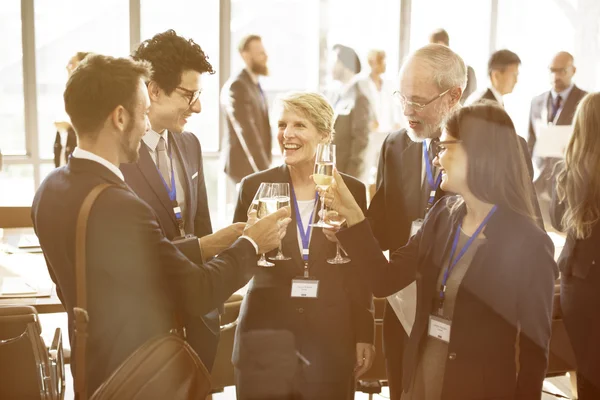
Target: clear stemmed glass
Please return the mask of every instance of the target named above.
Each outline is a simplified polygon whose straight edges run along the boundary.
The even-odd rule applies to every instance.
[[[262,183],[257,191],[251,204],[248,209],[248,215],[249,217],[252,211],[256,211],[258,219],[263,218],[268,215],[277,210],[276,200],[271,198],[272,184],[270,183]],[[265,267],[272,267],[275,265],[267,260],[264,253],[263,253],[257,263],[258,266]]]
[[[334,227],[338,228],[342,226],[347,220],[336,211],[327,211],[325,219],[326,223]],[[339,243],[336,243],[336,256],[333,258],[327,260],[328,263],[333,264],[345,264],[350,262],[351,260],[350,258],[342,256],[340,251],[341,247]]]
[[[272,183],[272,190],[271,195],[277,202],[277,209],[290,206],[290,190],[289,183]],[[285,256],[282,252],[282,243],[280,242],[277,255],[273,257],[269,257],[269,260],[281,261],[284,260],[290,260],[292,257]]]
[[[313,179],[318,188],[324,191],[327,190],[333,181],[333,173],[335,165],[335,156],[336,148],[334,144],[328,143],[319,143],[317,149],[313,177]],[[321,197],[321,206],[319,214],[319,221],[310,225],[314,227],[328,228],[332,227],[324,221],[325,203],[323,194]]]

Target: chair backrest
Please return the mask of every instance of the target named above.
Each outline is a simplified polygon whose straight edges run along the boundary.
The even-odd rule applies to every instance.
[[[0,306],[0,375],[2,382],[0,386],[0,398],[36,399],[51,400],[60,398],[59,391],[55,381],[51,378],[52,368],[49,358],[48,351],[41,336],[41,326],[35,308],[28,306]]]
[[[31,207],[0,207],[0,228],[4,229],[11,228],[28,228],[33,227],[33,223],[31,217]]]

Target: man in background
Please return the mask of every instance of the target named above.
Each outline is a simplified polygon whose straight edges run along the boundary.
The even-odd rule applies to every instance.
[[[225,173],[237,184],[246,176],[269,168],[272,160],[272,134],[269,120],[268,103],[259,81],[259,76],[267,76],[269,72],[267,64],[268,57],[260,36],[256,35],[248,35],[242,39],[238,46],[238,50],[245,64],[245,68],[228,80],[223,87],[221,93],[221,104],[227,119],[227,140],[224,147],[225,165]]]
[[[475,73],[472,67],[467,65],[467,85],[463,93],[461,100],[461,104],[464,104],[466,100],[471,94],[477,90],[477,81]],[[444,45],[449,47],[450,42],[449,39],[449,35],[446,30],[440,28],[436,30],[431,33],[429,39],[429,43],[435,44],[439,44]]]
[[[531,155],[535,156],[535,147],[537,140],[536,130],[540,125],[572,125],[577,105],[587,93],[572,82],[576,71],[573,57],[569,52],[561,51],[554,56],[549,66],[549,74],[551,89],[534,97],[531,103],[528,133],[528,147]],[[551,181],[553,168],[561,158],[548,157],[534,157],[539,173],[534,182],[545,221],[549,221],[548,211],[551,194]]]
[[[333,106],[336,117],[334,128],[335,132],[333,142],[336,146],[336,166],[339,171],[360,179],[364,166],[364,159],[369,137],[369,123],[371,119],[371,107],[368,99],[359,86],[355,75],[361,72],[361,64],[357,53],[351,48],[337,43],[332,49],[329,56],[329,70],[332,81],[325,94]]]

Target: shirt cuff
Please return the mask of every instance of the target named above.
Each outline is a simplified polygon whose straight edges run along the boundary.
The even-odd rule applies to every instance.
[[[258,246],[254,240],[248,236],[244,235],[243,235],[239,237],[248,240],[253,246],[255,248],[256,254],[257,255],[259,254],[259,250]]]

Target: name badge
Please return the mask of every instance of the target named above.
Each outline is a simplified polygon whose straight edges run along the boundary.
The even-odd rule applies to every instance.
[[[411,227],[410,233],[410,237],[414,236],[421,228],[423,224],[423,219],[417,219],[412,222]]]
[[[429,336],[442,341],[449,344],[451,329],[451,323],[450,321],[440,317],[432,315],[429,316],[428,334]]]
[[[181,213],[181,209],[178,205],[177,207],[174,207],[173,210],[175,214],[179,214]]]
[[[292,280],[291,297],[296,298],[318,298],[318,293],[319,281],[312,279],[304,279],[298,278]]]

